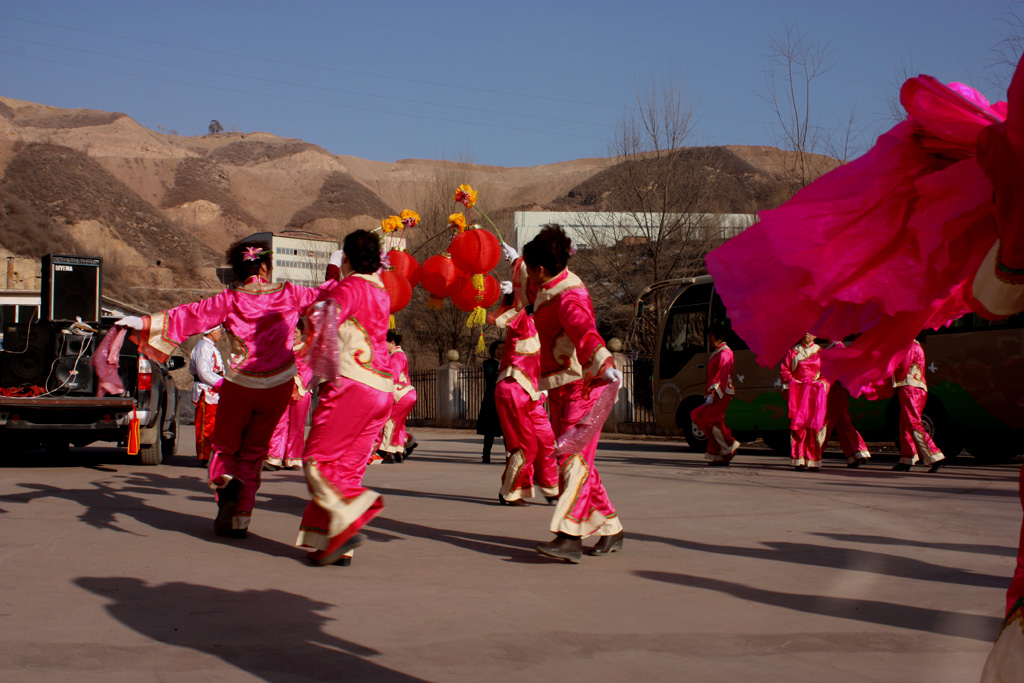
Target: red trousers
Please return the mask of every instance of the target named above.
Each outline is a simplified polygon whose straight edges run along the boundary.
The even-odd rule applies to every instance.
[[[849,414],[849,391],[841,384],[837,383],[830,386],[827,400],[826,427],[826,434],[824,444],[828,442],[834,432],[838,438],[843,453],[848,464],[860,459],[868,460],[870,454],[862,437],[855,428]]]
[[[393,397],[391,392],[384,392],[348,378],[341,378],[339,386],[325,385],[313,415],[313,422],[304,453],[304,468],[312,499],[308,504],[302,518],[296,545],[325,550],[332,540],[346,541],[381,511],[383,502],[379,494],[362,486],[362,480],[376,440],[391,412]]]
[[[500,493],[507,501],[534,496],[534,483],[538,484],[543,495],[553,497],[559,494],[558,475],[558,465],[554,456],[555,438],[548,416],[543,406],[544,399],[532,400],[525,390],[513,379],[506,379],[496,384],[495,401],[507,452],[506,467],[502,475],[502,485]]]
[[[691,418],[708,438],[707,452],[705,458],[709,461],[730,461],[738,448],[738,444],[725,424],[725,415],[733,396],[726,393],[721,399],[716,396],[711,405],[705,404],[699,406],[690,413]]]
[[[201,399],[195,403],[195,425],[196,453],[199,460],[205,462],[210,461],[217,406],[219,404],[210,404]]]
[[[920,458],[924,464],[929,465],[944,459],[944,455],[924,429],[921,418],[922,412],[927,402],[927,391],[918,387],[903,386],[897,388],[900,404],[900,463],[912,465]]]
[[[615,509],[612,505],[594,463],[600,435],[598,431],[591,442],[579,451],[558,456],[560,472],[560,495],[550,526],[551,532],[562,532],[573,536],[612,535],[622,531],[622,525]],[[581,380],[551,390],[549,394],[552,428],[557,438],[570,428],[587,418],[605,387],[597,387],[585,398]]]
[[[233,477],[241,482],[237,508],[233,522],[233,529],[244,529],[248,527],[261,479],[260,475],[263,462],[269,451],[271,439],[275,428],[289,404],[293,383],[289,381],[273,387],[261,389],[246,388],[225,379],[221,387],[213,438],[212,458],[209,469],[209,482],[216,489],[220,489]]]

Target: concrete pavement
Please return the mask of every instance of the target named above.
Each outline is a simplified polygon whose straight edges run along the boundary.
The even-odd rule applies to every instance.
[[[0,665],[11,681],[486,681],[510,678],[575,681],[976,681],[1000,621],[1004,592],[1013,569],[1021,513],[1015,486],[1020,463],[975,468],[968,458],[938,474],[889,472],[893,460],[852,471],[834,456],[818,474],[792,472],[781,457],[745,449],[731,468],[711,469],[676,441],[603,440],[597,464],[627,531],[624,551],[571,566],[538,556],[532,545],[549,537],[550,506],[511,508],[495,504],[502,465],[479,463],[480,437],[464,431],[417,429],[420,447],[406,464],[372,466],[365,483],[385,495],[386,505],[349,567],[310,567],[293,543],[307,495],[300,472],[266,473],[248,539],[236,542],[212,536],[215,505],[193,458],[183,454],[158,467],[141,467],[114,449],[75,449],[78,466],[9,461],[0,470],[2,617]],[[191,432],[181,429],[181,451],[192,453]]]

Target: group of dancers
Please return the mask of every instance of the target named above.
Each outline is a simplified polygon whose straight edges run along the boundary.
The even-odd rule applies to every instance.
[[[834,433],[838,439],[848,467],[857,468],[868,463],[871,456],[863,438],[853,425],[848,408],[850,393],[841,381],[829,382],[821,373],[822,349],[844,348],[842,342],[827,343],[823,348],[812,333],[808,333],[786,353],[780,367],[781,386],[789,417],[791,463],[795,471],[820,471],[824,447]],[[900,458],[893,471],[907,472],[919,460],[929,467],[929,473],[938,472],[946,463],[944,455],[923,426],[922,414],[927,401],[924,349],[915,338],[897,360],[892,376],[877,381],[864,391],[874,398],[887,398],[895,390],[900,404],[899,440]],[[726,325],[716,322],[708,331],[710,349],[704,404],[691,411],[691,418],[708,438],[706,459],[711,467],[729,466],[740,446],[725,423],[727,409],[735,393],[732,377],[734,362],[733,354],[725,340]]]
[[[241,284],[212,297],[143,317],[125,317],[117,324],[130,328],[141,352],[162,362],[191,335],[204,334],[202,360],[191,367],[198,381],[195,398],[204,412],[197,419],[198,456],[209,454],[208,477],[218,508],[213,527],[216,535],[239,539],[247,535],[264,465],[276,444],[294,444],[282,452],[291,453],[304,425],[313,370],[302,359],[305,345],[292,338],[302,318],[320,346],[326,341],[337,346],[337,377],[324,378],[300,459],[311,496],[301,520],[295,545],[310,549],[306,557],[315,565],[350,564],[355,549],[366,540],[360,530],[383,509],[381,495],[361,485],[366,468],[378,449],[386,462],[401,462],[416,445],[403,428],[416,398],[398,336],[388,328],[390,302],[381,278],[381,246],[376,234],[358,229],[345,237],[342,250],[332,255],[326,281],[317,288],[271,282],[272,252],[268,243],[237,242],[228,249],[227,260]],[[600,425],[578,449],[554,457],[556,438],[582,423],[586,427],[593,406],[608,385],[617,386],[622,377],[599,335],[589,294],[580,279],[566,268],[572,245],[561,228],[552,224],[525,246],[522,259],[506,244],[513,261],[512,301],[498,316],[507,331],[496,400],[511,453],[499,500],[519,506],[532,494],[533,471],[542,472],[541,492],[557,503],[551,527],[556,539],[536,545],[541,554],[572,563],[580,562],[583,537],[600,536],[591,553],[600,556],[623,548],[623,529],[594,465]],[[215,343],[221,328],[231,344],[230,362],[223,368]],[[303,418],[292,424],[290,409]],[[550,423],[542,405],[550,401]],[[327,305],[335,315],[318,315]],[[293,464],[286,454],[278,466]]]

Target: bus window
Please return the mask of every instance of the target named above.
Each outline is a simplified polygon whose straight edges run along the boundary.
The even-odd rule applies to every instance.
[[[721,300],[716,291],[713,296],[711,307],[711,325],[721,324],[725,326],[726,332],[726,336],[725,340],[731,350],[735,352],[748,349],[748,345],[735,332],[727,316],[727,312]]]
[[[696,354],[705,352],[708,309],[711,285],[695,285],[686,289],[673,303],[666,320],[662,340],[659,374],[662,379],[675,377]]]

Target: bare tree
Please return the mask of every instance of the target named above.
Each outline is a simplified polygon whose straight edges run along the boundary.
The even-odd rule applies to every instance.
[[[1006,2],[1004,14],[1001,18],[1000,39],[992,48],[992,55],[988,67],[993,71],[992,83],[1001,91],[1005,91],[1008,87],[1013,74],[1024,51],[1024,3],[1019,0]]]
[[[669,76],[638,93],[637,106],[621,119],[609,150],[616,163],[600,175],[591,203],[594,210],[572,213],[567,230],[581,244],[572,266],[588,283],[603,333],[626,336],[633,325],[632,303],[643,288],[659,280],[693,276],[706,272],[703,257],[721,239],[711,213],[714,209],[712,160],[714,148],[684,146],[693,139],[698,110],[675,77]],[[646,308],[651,312],[636,339],[639,352],[650,353],[654,344],[655,327],[664,303],[656,295]]]
[[[830,56],[830,41],[824,43],[810,39],[799,31],[794,24],[785,24],[779,32],[769,35],[768,65],[765,70],[766,94],[761,97],[768,105],[776,119],[779,146],[795,152],[795,165],[792,178],[798,190],[820,175],[823,169],[817,167],[821,159],[814,154],[822,147],[821,129],[816,122],[813,96],[815,83],[835,66]]]

